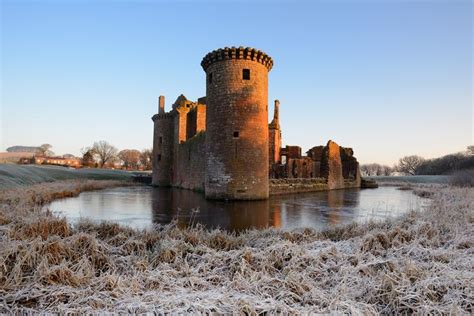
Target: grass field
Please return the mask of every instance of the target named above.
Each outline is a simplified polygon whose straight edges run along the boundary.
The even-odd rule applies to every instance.
[[[363,177],[368,179],[373,180],[382,185],[396,185],[425,184],[439,184],[441,185],[450,183],[450,176],[442,175],[417,175],[415,176],[375,176]]]
[[[35,154],[31,152],[0,152],[0,163],[9,163],[11,164],[16,163],[22,158],[32,158]]]
[[[470,188],[438,188],[432,192],[432,204],[423,212],[411,212],[398,219],[378,223],[354,224],[323,232],[307,229],[285,232],[273,229],[248,231],[237,235],[218,230],[209,231],[199,227],[179,230],[175,225],[159,226],[155,230],[139,231],[109,223],[94,224],[84,221],[72,227],[65,218],[57,218],[41,206],[57,198],[76,195],[83,191],[124,184],[119,182],[85,180],[47,183],[0,191],[0,313],[36,312],[51,313],[105,313],[211,313],[228,314],[289,313],[418,314],[473,314],[474,307],[474,190]]]
[[[45,182],[51,182],[61,180],[86,179],[103,180],[130,180],[132,176],[131,172],[118,170],[102,169],[70,169],[65,167],[55,166],[20,165],[12,164],[0,164],[0,189],[9,188]]]

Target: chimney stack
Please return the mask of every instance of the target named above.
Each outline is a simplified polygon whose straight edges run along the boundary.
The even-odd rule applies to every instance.
[[[279,118],[279,110],[280,102],[277,98],[274,102],[274,117],[278,122]]]
[[[159,112],[157,113],[161,114],[164,114],[165,112],[165,108],[164,110],[165,104],[165,97],[161,95],[160,97],[159,95],[159,103],[158,101],[159,108]]]
[[[279,128],[279,111],[280,101],[276,99],[274,102],[274,114],[273,121],[277,128]]]

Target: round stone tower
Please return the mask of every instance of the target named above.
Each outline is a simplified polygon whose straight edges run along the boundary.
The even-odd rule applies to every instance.
[[[152,163],[153,167],[152,180],[152,185],[157,186],[170,186],[172,183],[172,178],[173,144],[173,131],[174,127],[172,113],[165,113],[165,103],[164,96],[159,96],[159,108],[158,114],[155,114],[152,118],[154,123]]]
[[[246,200],[265,199],[269,196],[268,173],[269,160],[268,155],[268,73],[273,65],[273,60],[265,53],[254,48],[230,47],[209,52],[203,59],[201,65],[206,73],[206,135],[207,155],[205,189],[206,198],[217,199],[237,199]]]

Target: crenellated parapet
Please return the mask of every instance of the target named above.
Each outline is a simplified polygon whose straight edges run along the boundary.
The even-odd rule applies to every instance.
[[[206,72],[209,66],[214,63],[220,61],[235,59],[240,59],[256,61],[262,64],[270,71],[273,66],[273,61],[271,57],[264,52],[260,50],[253,48],[252,47],[240,47],[227,47],[215,50],[207,54],[202,60],[201,65]]]
[[[174,113],[172,112],[174,111],[170,111],[170,112],[163,113],[159,113],[152,116],[152,120],[155,122],[156,120],[163,119],[168,119],[173,118]]]

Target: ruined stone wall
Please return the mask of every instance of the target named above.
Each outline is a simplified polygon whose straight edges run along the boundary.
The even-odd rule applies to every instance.
[[[200,191],[204,191],[204,189],[206,158],[205,137],[205,132],[202,131],[191,138],[177,146],[177,152],[175,162],[175,169],[176,171],[174,176],[172,185],[178,187]]]
[[[186,126],[186,139],[188,139],[192,137],[196,134],[197,126],[197,112],[194,108],[187,113]]]
[[[274,195],[289,194],[311,192],[324,191],[328,190],[326,179],[322,178],[300,178],[296,179],[287,178],[283,179],[270,179],[270,195]]]
[[[271,164],[280,162],[280,158],[281,138],[281,131],[280,129],[276,129],[270,128],[269,131],[269,163]]]
[[[186,130],[186,140],[192,137],[201,131],[205,131],[206,117],[206,106],[203,104],[198,104],[190,110],[187,114],[186,125],[187,123]]]
[[[174,109],[173,111],[174,115],[173,120],[173,150],[174,154],[173,157],[172,180],[174,184],[176,178],[177,178],[179,170],[178,168],[179,150],[180,149],[179,144],[180,144],[186,141],[187,123],[187,116],[189,109],[185,107],[178,107],[178,105],[173,105]]]
[[[317,178],[322,176],[321,171],[321,161],[324,148],[324,146],[316,146],[312,148],[307,152],[308,157],[310,157],[313,161],[313,177]]]
[[[281,163],[280,154],[281,156],[281,131],[279,121],[279,108],[280,104],[279,100],[275,100],[274,105],[274,115],[272,120],[269,126],[269,159],[270,173],[270,177],[272,177],[272,165]]]
[[[207,155],[205,190],[207,198],[222,199],[265,199],[269,196],[268,175],[269,166],[268,149],[268,72],[272,64],[271,60],[265,53],[252,49],[232,49],[214,51],[206,56],[201,64],[206,72],[207,77],[206,92],[206,142],[208,150]],[[246,73],[250,76],[247,81],[244,77]]]
[[[346,179],[355,179],[357,175],[357,172],[359,168],[359,165],[356,159],[353,155],[353,151],[352,148],[342,147],[340,147],[341,151],[341,157],[343,176]]]
[[[354,188],[360,187],[361,183],[359,164],[353,154],[353,149],[341,147],[333,141],[329,141],[326,146],[316,146],[307,151],[307,156],[301,158],[301,148],[298,146],[287,146],[281,150],[281,155],[286,157],[286,164],[273,164],[271,167],[271,178],[279,179],[283,178],[292,179],[321,178],[326,179],[327,185],[327,189]]]
[[[269,158],[270,174],[270,178],[274,178],[276,175],[272,167],[274,164],[278,164],[280,163],[280,159],[281,137],[281,130],[279,129],[269,128]]]
[[[205,131],[206,127],[206,105],[202,104],[198,104],[195,109],[196,109],[196,116],[197,114],[196,121],[196,133],[198,133],[202,131]]]
[[[282,151],[282,156],[283,154],[286,156],[287,160],[290,159],[298,159],[302,157],[301,152],[301,147],[297,146],[289,146],[287,145]]]
[[[352,148],[340,147],[341,155],[342,172],[344,179],[346,187],[360,187],[361,183],[361,178],[359,164],[355,157],[352,155],[354,154]]]
[[[187,137],[187,123],[188,113],[190,109],[185,107],[181,107],[174,110],[176,113],[174,117],[174,131],[175,143],[179,144],[180,143],[186,141]]]
[[[152,185],[167,186],[171,185],[172,180],[174,140],[173,118],[170,113],[163,113],[161,114],[157,114],[152,118],[154,122],[153,152],[152,157],[153,157],[152,164],[153,168],[152,181]]]
[[[321,173],[323,177],[327,179],[328,188],[329,190],[336,189],[344,188],[344,180],[342,172],[342,165],[341,160],[340,147],[334,142],[330,140],[324,149],[322,157],[321,166]]]
[[[315,177],[313,169],[314,169],[313,162],[311,158],[307,157],[300,158],[290,158],[287,160],[286,169],[287,167],[286,173],[288,178],[311,178]]]

